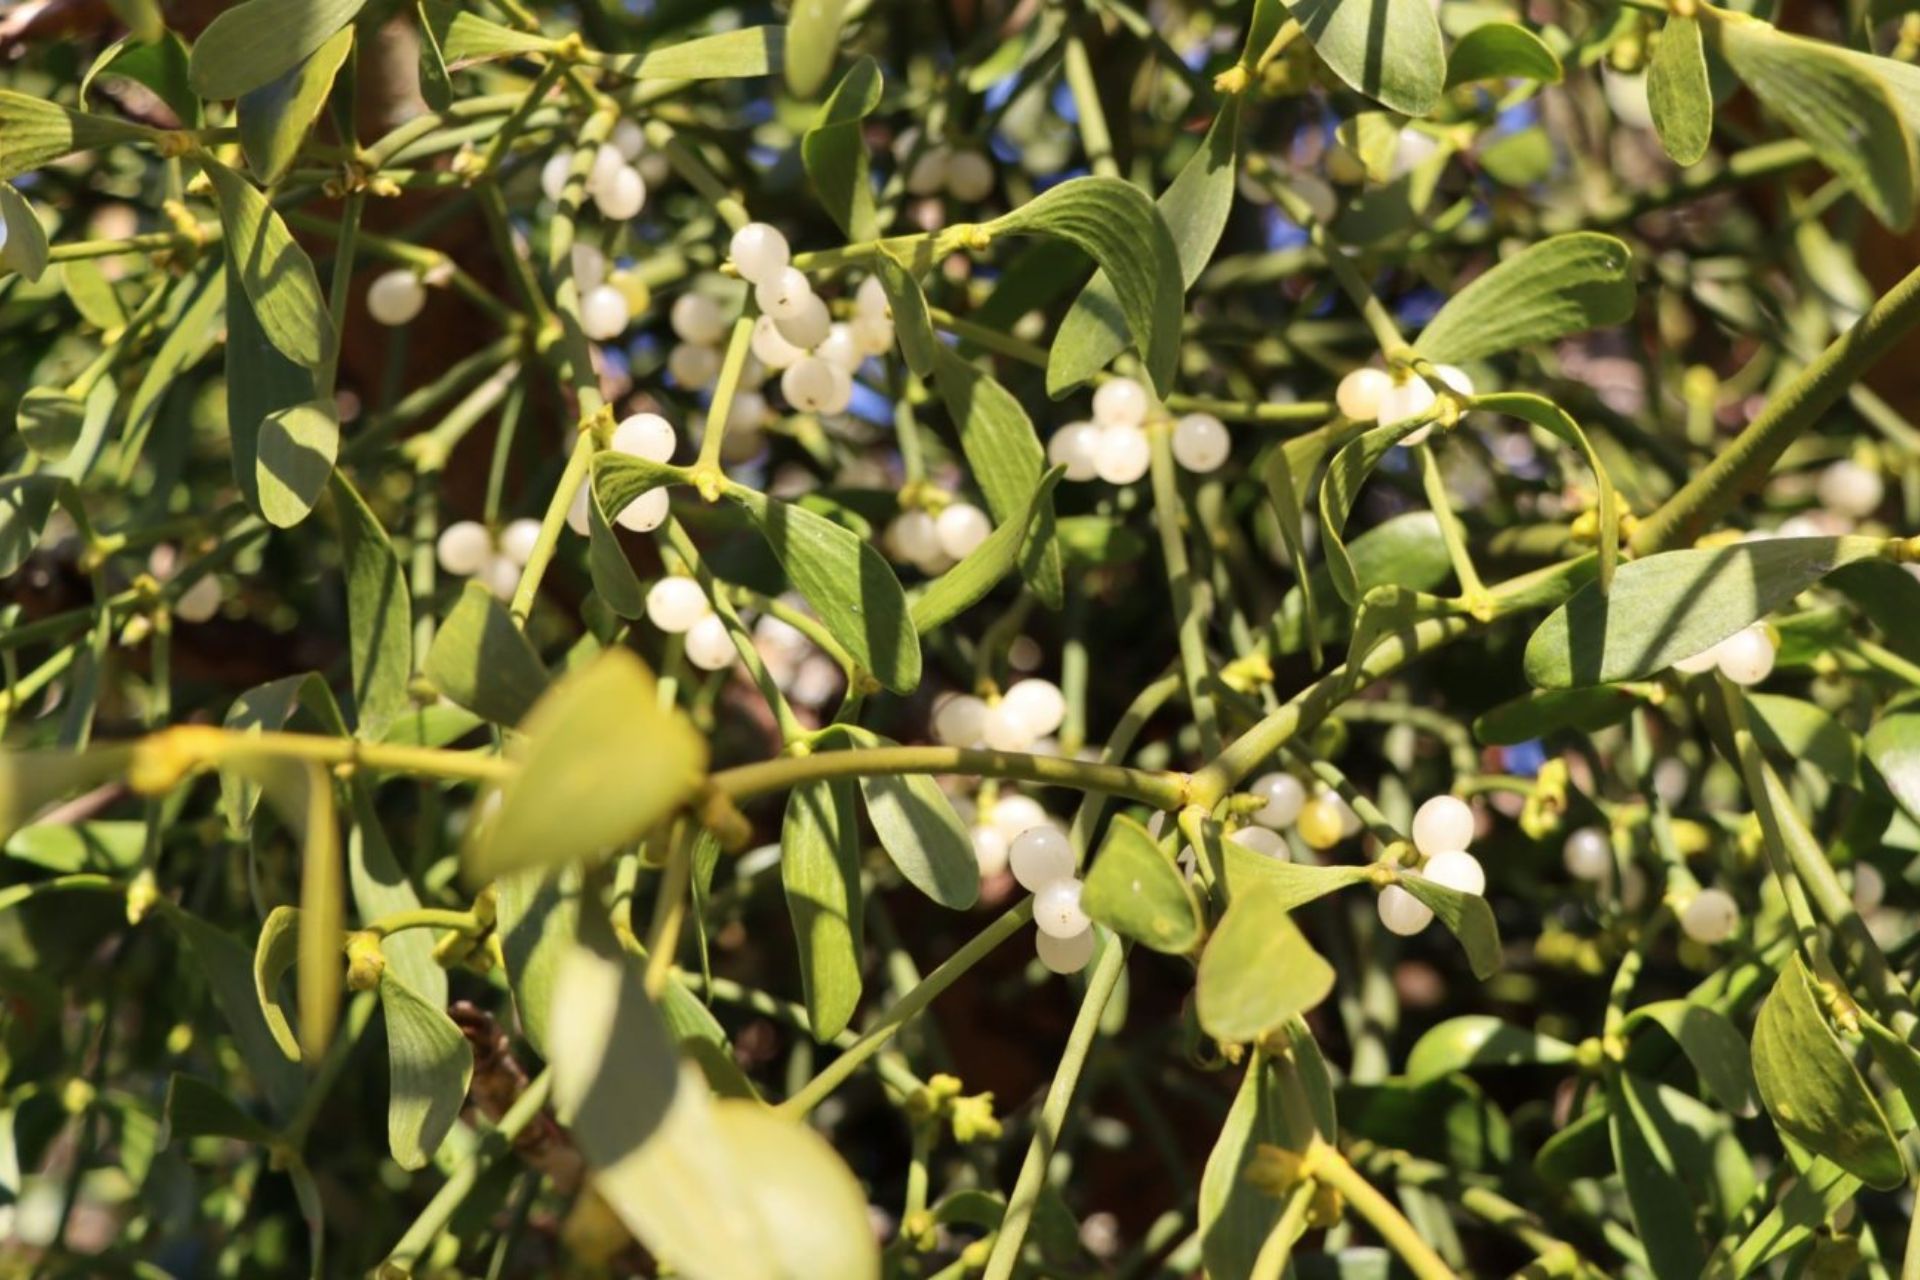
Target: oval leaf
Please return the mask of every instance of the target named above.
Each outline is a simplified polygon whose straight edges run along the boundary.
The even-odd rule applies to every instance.
[[[388,1134],[391,1155],[403,1169],[423,1168],[452,1129],[465,1101],[473,1067],[474,1052],[465,1035],[442,1008],[425,1000],[389,967],[382,971],[379,987],[387,1034],[390,1075]]]
[[[1536,346],[1566,335],[1621,323],[1631,316],[1635,306],[1631,253],[1620,239],[1595,232],[1576,232],[1541,240],[1486,271],[1452,296],[1421,333],[1414,346],[1435,363],[1460,364],[1524,346]]]
[[[1330,964],[1316,952],[1291,919],[1279,895],[1259,888],[1236,895],[1208,942],[1199,962],[1195,998],[1199,1024],[1208,1034],[1226,1043],[1253,1041],[1285,1024],[1292,1017],[1316,1006],[1331,993],[1335,974]]]
[[[1123,815],[1116,816],[1084,882],[1081,905],[1091,918],[1155,950],[1171,954],[1187,954],[1199,943],[1203,929],[1199,904],[1181,874],[1143,826]]]
[[[548,686],[548,674],[538,655],[503,604],[485,586],[468,581],[455,607],[436,633],[424,665],[424,673],[444,697],[497,725],[518,725]]]
[[[1423,116],[1436,104],[1446,79],[1446,59],[1435,9],[1428,0],[1287,0],[1287,6],[1327,65],[1353,89],[1406,116]]]
[[[1449,1019],[1434,1026],[1421,1036],[1409,1054],[1405,1074],[1412,1083],[1426,1083],[1455,1072],[1488,1065],[1501,1066],[1561,1064],[1573,1061],[1576,1047],[1552,1036],[1524,1028],[1488,1015],[1470,1015]]]
[[[305,403],[269,413],[261,424],[256,461],[258,491],[262,515],[276,527],[291,528],[305,519],[327,486],[338,452],[339,426],[331,400]]]
[[[968,831],[933,777],[923,774],[862,776],[860,785],[867,812],[882,846],[905,879],[940,905],[962,911],[979,900],[979,866]]]
[[[292,362],[310,369],[319,368],[333,347],[332,324],[311,261],[261,192],[234,171],[208,158],[201,162],[211,181],[220,207],[228,259],[267,339]],[[267,0],[249,0],[252,5]]]
[[[220,13],[194,43],[188,70],[194,92],[210,102],[236,98],[268,84],[321,48],[357,15],[365,0],[247,0]]]
[[[1656,42],[1647,75],[1648,101],[1655,127],[1664,148],[1677,164],[1691,165],[1704,158],[1711,139],[1714,107],[1699,18],[1676,14],[1669,17]]]
[[[849,781],[819,781],[795,788],[789,795],[781,836],[781,875],[799,954],[801,983],[810,1026],[817,1041],[828,1041],[846,1028],[861,994],[860,956],[863,914],[853,786]]]
[[[1560,61],[1546,44],[1531,30],[1513,23],[1494,21],[1477,26],[1456,42],[1448,58],[1445,87],[1450,90],[1460,85],[1483,81],[1520,79],[1546,84],[1558,84],[1564,76]]]

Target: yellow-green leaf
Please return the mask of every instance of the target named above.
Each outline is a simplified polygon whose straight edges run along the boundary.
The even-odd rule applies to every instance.
[[[1446,59],[1436,14],[1430,0],[1287,0],[1287,6],[1327,65],[1353,89],[1406,116],[1425,115],[1437,102],[1446,77]]]
[[[707,743],[677,711],[661,706],[652,674],[631,650],[611,649],[557,681],[532,708],[522,726],[527,746],[516,773],[504,788],[498,810],[465,852],[469,870],[480,881],[533,866],[562,864],[631,844],[693,796],[705,776]]]
[[[857,819],[853,803],[854,787],[850,781],[818,781],[794,788],[788,797],[781,837],[781,875],[799,956],[799,977],[814,1039],[827,1041],[847,1027],[861,995],[860,956],[863,916]]]
[[[1569,334],[1622,323],[1632,315],[1635,303],[1631,254],[1626,244],[1615,237],[1595,232],[1575,232],[1541,240],[1495,266],[1453,294],[1418,337],[1415,347],[1435,363],[1460,364],[1524,346],[1536,346]]]
[[[389,1067],[388,1142],[393,1159],[405,1170],[424,1167],[457,1121],[472,1075],[474,1051],[463,1033],[442,1007],[425,999],[389,966],[381,973],[379,991],[386,1026]]]
[[[1532,31],[1515,23],[1492,21],[1475,27],[1456,42],[1448,58],[1445,88],[1450,90],[1460,85],[1484,81],[1521,79],[1546,84],[1558,84],[1564,75],[1559,59],[1541,38]]]
[[[1221,1042],[1248,1042],[1280,1027],[1294,1016],[1315,1007],[1333,991],[1334,971],[1293,923],[1279,894],[1258,886],[1236,895],[1200,956],[1196,987],[1196,1010],[1201,1028]]]
[[[330,353],[334,339],[330,319],[311,261],[261,192],[234,171],[208,158],[201,162],[214,187],[220,207],[229,261],[267,339],[290,360],[309,369],[318,368]]]
[[[1667,153],[1680,165],[1692,165],[1704,157],[1711,141],[1714,107],[1699,18],[1677,14],[1669,17],[1656,42],[1647,75],[1648,100],[1655,128]]]
[[[1127,816],[1115,816],[1106,837],[1085,878],[1081,903],[1088,916],[1152,949],[1171,954],[1186,954],[1199,943],[1203,929],[1199,904],[1181,874],[1144,827]]]
[[[503,604],[484,585],[468,581],[452,611],[436,632],[422,671],[444,697],[497,725],[518,725],[548,686],[548,674],[538,655]]]
[[[788,88],[796,97],[804,100],[814,96],[830,75],[837,56],[846,0],[794,0],[789,12],[786,34],[785,76]]]
[[[339,446],[339,425],[332,400],[310,402],[275,411],[264,418],[257,443],[256,470],[261,512],[270,524],[284,529],[302,522],[317,503],[332,474]]]
[[[241,144],[249,166],[262,183],[270,185],[278,181],[292,162],[333,87],[334,81],[353,44],[353,26],[344,26],[311,54],[272,80],[240,96],[235,109]]]
[[[157,131],[108,116],[73,111],[40,96],[0,88],[0,181],[10,180],[73,153],[131,141],[149,141],[159,136]]]

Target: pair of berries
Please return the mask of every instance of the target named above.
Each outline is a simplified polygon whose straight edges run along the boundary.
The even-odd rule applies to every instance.
[[[706,595],[697,582],[688,577],[670,576],[657,581],[648,591],[645,603],[648,618],[663,632],[683,635],[684,651],[689,662],[703,670],[713,671],[727,668],[734,659],[736,651],[726,622],[713,611]]]
[[[994,703],[969,694],[954,695],[942,701],[934,710],[933,727],[935,737],[946,745],[966,748],[983,746],[994,750],[1026,752],[1061,728],[1066,710],[1064,695],[1055,683],[1038,677],[1017,681]]]
[[[1114,378],[1102,384],[1093,395],[1092,420],[1071,423],[1054,433],[1048,445],[1049,463],[1065,467],[1065,479],[1078,482],[1099,479],[1115,485],[1131,484],[1145,476],[1151,462],[1151,446],[1144,428],[1150,406],[1145,388],[1132,378]],[[1223,465],[1231,450],[1231,436],[1223,423],[1211,414],[1193,413],[1176,420],[1171,446],[1177,463],[1187,470],[1204,475]]]
[[[1392,372],[1369,366],[1353,370],[1343,377],[1336,389],[1336,406],[1342,415],[1353,421],[1376,421],[1383,424],[1398,423],[1426,415],[1434,409],[1439,397],[1426,379],[1408,368]],[[1469,376],[1456,367],[1443,365],[1435,368],[1435,375],[1442,384],[1461,397],[1471,397],[1475,391]],[[1427,440],[1432,430],[1430,423],[1413,431],[1399,441],[1400,445],[1410,447]]]

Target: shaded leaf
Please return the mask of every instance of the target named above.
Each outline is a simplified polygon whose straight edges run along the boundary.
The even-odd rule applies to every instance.
[[[905,880],[933,900],[950,909],[963,910],[975,904],[979,895],[979,867],[969,832],[933,776],[922,774],[862,776],[860,786],[869,818],[882,845]]]
[[[263,419],[257,444],[257,487],[261,512],[270,524],[283,528],[297,526],[311,512],[331,477],[339,446],[339,426],[331,400],[309,402],[274,411]]]
[[[859,1001],[862,987],[860,958],[863,912],[853,783],[845,781],[818,781],[794,788],[788,799],[781,834],[781,876],[798,950],[801,987],[814,1039],[825,1042],[845,1029]]]
[[[405,567],[381,524],[346,477],[337,471],[331,477],[333,505],[342,535],[354,712],[357,736],[372,739],[413,706],[408,687],[413,671],[413,617]]]
[[[1445,81],[1446,59],[1435,11],[1427,0],[1287,0],[1287,6],[1327,65],[1351,88],[1406,116],[1422,116],[1435,106]]]
[[[390,967],[382,970],[379,991],[386,1024],[390,1073],[388,1136],[390,1154],[404,1170],[424,1167],[451,1130],[465,1101],[473,1067],[473,1050],[463,1033],[442,1007],[423,998]]]
[[[1456,1072],[1489,1065],[1500,1066],[1563,1064],[1574,1060],[1576,1048],[1563,1040],[1486,1015],[1467,1015],[1448,1019],[1425,1031],[1409,1053],[1405,1074],[1413,1083],[1425,1083]]]
[[[236,105],[236,116],[242,148],[251,171],[268,186],[278,181],[291,164],[332,89],[336,77],[353,43],[353,27],[344,26],[304,59],[270,81],[241,95]]]
[[[155,130],[107,116],[73,111],[43,97],[0,88],[0,183],[30,172],[68,155],[125,142],[150,140],[158,136]],[[9,230],[15,229],[10,215]]]
[[[1616,237],[1594,232],[1575,232],[1543,239],[1501,262],[1456,291],[1421,333],[1414,346],[1436,363],[1459,364],[1525,346],[1535,346],[1569,334],[1622,323],[1632,315],[1635,303],[1629,248]]]
[[[1659,1027],[1679,1046],[1694,1067],[1711,1098],[1735,1114],[1751,1114],[1756,1105],[1750,1059],[1744,1037],[1725,1016],[1708,1007],[1679,998],[1642,1005],[1628,1015],[1625,1025],[1628,1030],[1646,1022]]]
[[[169,1078],[160,1145],[167,1148],[176,1140],[207,1136],[228,1138],[264,1146],[275,1140],[272,1130],[249,1114],[233,1099],[214,1085],[196,1077],[176,1072]]]
[[[219,13],[195,42],[190,59],[190,76],[195,93],[211,102],[233,99],[270,83],[320,49],[358,14],[365,0],[245,0]]]
[[[801,138],[801,153],[807,174],[822,205],[851,242],[876,239],[878,229],[868,155],[862,121],[879,105],[883,87],[879,66],[870,56],[863,56],[852,66],[823,105],[812,127]]]
[[[932,582],[912,599],[909,612],[917,631],[923,635],[940,627],[981,599],[1019,562],[1023,545],[1030,545],[1030,532],[1052,515],[1052,490],[1064,474],[1064,467],[1052,467],[1042,475],[1023,512],[996,525],[992,533],[960,562]]]
[[[320,368],[335,343],[331,322],[312,263],[263,194],[237,173],[207,157],[200,162],[211,180],[219,203],[230,270],[240,284],[266,338],[290,360],[309,369]],[[267,0],[248,0],[250,6]]]
[[[1334,972],[1293,923],[1280,895],[1257,886],[1236,894],[1200,956],[1195,995],[1199,1026],[1222,1042],[1249,1042],[1283,1025],[1290,1018],[1318,1005],[1333,990]]]
[[[1530,30],[1515,23],[1493,21],[1476,26],[1457,41],[1447,59],[1445,88],[1450,90],[1460,85],[1482,81],[1520,79],[1546,84],[1558,84],[1564,75],[1559,59],[1540,37]]]
[[[1698,1280],[1702,1272],[1703,1252],[1694,1219],[1694,1199],[1670,1139],[1675,1125],[1664,1113],[1656,1087],[1627,1072],[1609,1076],[1606,1094],[1609,1102],[1608,1125],[1616,1166],[1624,1182],[1633,1220],[1655,1280]]]
[[[1179,871],[1141,824],[1120,814],[1113,819],[1105,839],[1084,880],[1081,907],[1093,919],[1153,949],[1171,954],[1188,954],[1200,941],[1203,927],[1200,906]]]
[[[1500,940],[1492,911],[1483,897],[1442,886],[1417,874],[1402,874],[1399,883],[1404,889],[1431,909],[1439,920],[1462,944],[1475,977],[1484,981],[1498,971],[1502,963]]]
[[[494,724],[517,725],[548,687],[548,674],[539,657],[504,605],[485,587],[472,581],[464,584],[460,598],[436,633],[422,671],[444,697]]]

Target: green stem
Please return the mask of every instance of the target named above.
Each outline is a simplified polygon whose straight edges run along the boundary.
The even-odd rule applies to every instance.
[[[709,779],[712,788],[736,801],[826,778],[914,774],[951,774],[1007,779],[1118,795],[1158,808],[1175,809],[1186,801],[1187,779],[1185,775],[1045,756],[948,746],[894,746],[822,752],[798,757],[784,757],[718,771]]]
[[[710,402],[700,451],[693,469],[696,486],[709,501],[716,500],[719,490],[717,484],[702,484],[702,478],[708,475],[719,477],[721,472],[721,451],[733,401],[750,351],[751,339],[758,311],[750,290],[741,313],[734,324]]]
[[[1315,1193],[1315,1184],[1310,1180],[1304,1180],[1290,1192],[1281,1215],[1260,1249],[1247,1280],[1281,1280],[1287,1270],[1294,1244],[1304,1233],[1306,1215]]]
[[[1030,896],[998,918],[926,976],[915,988],[890,1007],[877,1024],[778,1107],[779,1112],[794,1120],[806,1116],[867,1060],[880,1051],[905,1024],[925,1009],[937,996],[1031,919],[1032,903]],[[860,754],[835,752],[828,755]]]
[[[1178,631],[1178,646],[1188,699],[1201,739],[1203,749],[1211,758],[1222,750],[1216,709],[1206,687],[1209,670],[1205,641],[1205,619],[1196,601],[1182,527],[1183,505],[1179,490],[1178,474],[1171,450],[1171,432],[1163,422],[1149,426],[1154,516],[1163,554]]]
[[[1095,175],[1119,178],[1120,172],[1109,127],[1105,116],[1087,49],[1081,37],[1076,33],[1067,36],[1064,42],[1063,72],[1075,105],[1079,132],[1089,165]]]
[[[1732,443],[1723,447],[1699,473],[1637,528],[1630,543],[1635,554],[1642,556],[1693,542],[1738,501],[1761,484],[1789,445],[1833,406],[1920,318],[1920,268],[1916,268],[1884,295],[1849,330],[1834,341],[1784,388],[1780,389]]]
[[[1045,1183],[1048,1165],[1064,1125],[1077,1083],[1085,1065],[1109,1000],[1124,970],[1130,943],[1109,936],[1088,980],[1086,991],[1035,1125],[1035,1129],[983,1273],[983,1280],[1009,1280],[1015,1270],[1024,1239]]]
[[[1317,1139],[1310,1153],[1313,1176],[1339,1193],[1401,1259],[1418,1280],[1457,1280],[1455,1274],[1419,1234],[1401,1212],[1335,1149]]]
[[[474,912],[439,908],[413,908],[383,916],[364,926],[365,931],[383,938],[407,930],[423,928],[453,930],[465,933],[479,933],[485,926]]]

